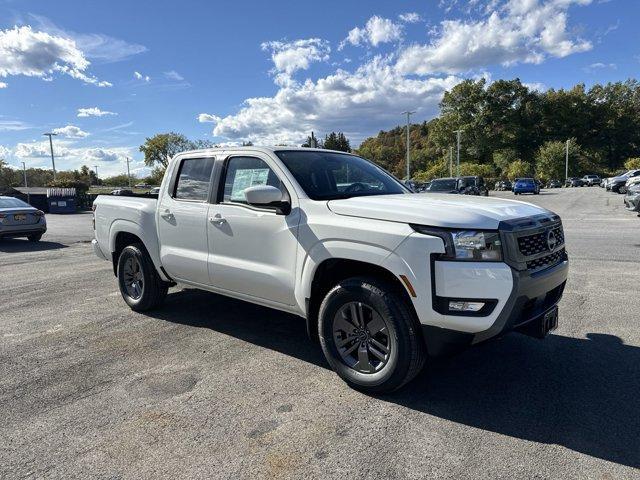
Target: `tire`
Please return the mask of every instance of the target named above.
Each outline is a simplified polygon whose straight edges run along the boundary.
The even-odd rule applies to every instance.
[[[426,359],[426,351],[416,317],[406,301],[392,284],[373,278],[357,277],[342,281],[327,293],[319,309],[319,339],[326,359],[334,371],[352,388],[371,394],[387,393],[398,389],[414,378],[421,371]],[[372,353],[382,354],[384,360]]]
[[[28,240],[31,242],[37,242],[41,240],[43,234],[41,233],[37,233],[39,234],[34,234],[27,236]]]
[[[131,309],[138,312],[150,310],[161,304],[167,294],[169,284],[161,280],[149,255],[143,245],[138,243],[130,245],[124,248],[119,256],[117,272],[118,282],[122,297]]]

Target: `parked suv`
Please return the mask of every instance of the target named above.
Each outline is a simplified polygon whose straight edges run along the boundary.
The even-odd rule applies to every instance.
[[[458,188],[461,193],[470,195],[489,196],[489,190],[485,182],[483,177],[479,176],[463,176],[458,178]]]
[[[514,195],[517,195],[527,193],[531,193],[535,195],[539,194],[540,190],[539,184],[532,178],[521,178],[517,179],[513,187]]]
[[[356,155],[322,149],[238,147],[192,151],[177,155],[169,163],[158,198],[100,195],[94,202],[95,229],[94,250],[98,256],[112,263],[123,299],[135,312],[158,308],[173,283],[209,291],[295,314],[305,319],[310,337],[318,340],[328,363],[350,386],[369,392],[385,392],[397,389],[417,375],[428,357],[463,348],[515,330],[541,339],[558,325],[557,307],[567,279],[568,265],[561,219],[552,212],[524,202],[462,195],[443,196],[411,193],[406,186],[379,167]],[[216,311],[211,311],[211,322],[215,323]]]
[[[565,183],[565,187],[582,187],[585,185],[584,184],[583,180],[577,177],[570,177],[566,179]]]
[[[587,175],[583,176],[582,181],[584,185],[589,186],[600,185],[601,181],[600,177],[597,175]]]

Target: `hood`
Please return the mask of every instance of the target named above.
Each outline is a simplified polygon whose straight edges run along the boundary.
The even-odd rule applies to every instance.
[[[455,228],[497,229],[501,221],[552,213],[547,210],[525,202],[497,198],[460,195],[420,194],[409,194],[365,196],[328,201],[328,208],[335,213],[341,215],[405,223],[410,223],[436,227]]]

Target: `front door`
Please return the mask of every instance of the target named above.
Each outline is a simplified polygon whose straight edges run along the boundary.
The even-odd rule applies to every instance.
[[[272,185],[287,193],[286,187],[266,157],[239,155],[226,159],[222,182],[223,191],[218,203],[210,205],[208,226],[209,256],[209,273],[211,284],[218,288],[287,305],[293,305],[295,300],[294,294],[297,245],[297,231],[300,218],[299,209],[294,207],[289,215],[278,214],[275,208],[256,208],[247,204],[244,192],[247,187],[259,185]]]
[[[164,268],[173,279],[207,285],[209,281],[207,262],[208,257],[207,226],[208,203],[214,158],[184,158],[180,163],[175,181],[169,192],[160,196],[157,219],[161,261]]]

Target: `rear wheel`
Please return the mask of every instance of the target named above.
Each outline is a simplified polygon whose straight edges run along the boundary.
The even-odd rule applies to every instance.
[[[140,244],[133,244],[124,248],[119,256],[117,273],[121,296],[133,311],[145,311],[157,307],[165,298],[168,290],[169,284],[161,280],[146,249]]]
[[[34,234],[30,235],[27,237],[30,242],[37,242],[41,240],[43,234],[39,233],[38,234]]]
[[[417,320],[406,301],[393,285],[373,278],[351,278],[341,282],[328,293],[320,306],[319,317],[319,335],[322,348],[327,360],[336,373],[351,387],[371,393],[383,393],[398,389],[415,377],[424,365],[426,355]]]

